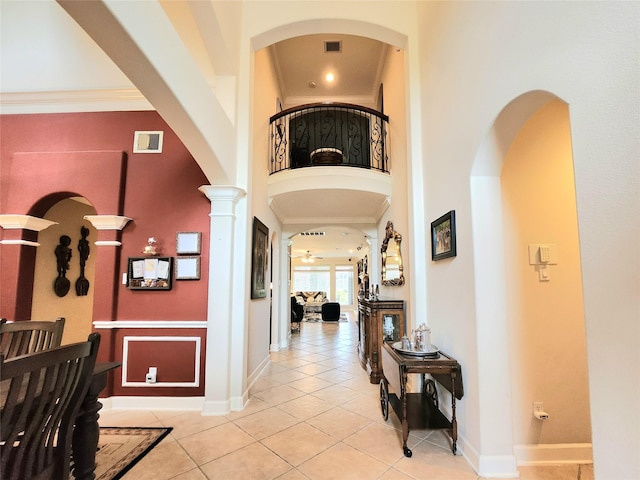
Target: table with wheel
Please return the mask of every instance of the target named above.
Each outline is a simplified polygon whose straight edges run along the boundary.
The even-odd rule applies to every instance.
[[[390,342],[384,342],[381,351],[382,375],[380,382],[380,401],[383,418],[387,421],[390,405],[402,423],[404,456],[412,457],[412,451],[406,446],[410,429],[439,429],[447,431],[452,441],[452,451],[455,456],[457,445],[456,399],[461,399],[463,395],[462,375],[459,363],[453,358],[441,351],[429,356],[409,355],[395,349]],[[451,418],[450,420],[440,411],[436,385],[436,381],[451,393]],[[409,374],[419,374],[422,378],[422,391],[418,393],[407,393],[407,379]]]

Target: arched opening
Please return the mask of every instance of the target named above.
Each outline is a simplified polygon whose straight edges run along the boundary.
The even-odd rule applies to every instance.
[[[92,330],[94,292],[95,264],[98,250],[93,245],[97,237],[97,232],[90,222],[82,219],[86,215],[94,215],[97,211],[82,197],[69,197],[52,203],[42,218],[58,223],[39,233],[38,238],[40,245],[35,253],[35,266],[33,274],[33,293],[31,303],[31,318],[44,320],[63,316],[66,320],[63,343],[71,343],[85,340]],[[69,247],[71,256],[65,276],[68,281],[69,290],[62,296],[54,288],[54,283],[57,279],[57,260],[55,252],[63,235],[70,239]],[[81,266],[86,247],[88,255]],[[88,233],[83,237],[82,228],[88,229]],[[83,245],[81,254],[81,241]]]
[[[481,442],[502,446],[504,456],[513,454],[512,467],[550,462],[581,463],[591,460],[586,349],[575,194],[568,105],[547,92],[530,92],[514,100],[500,114],[476,158],[471,182],[473,214],[480,396],[481,419],[501,427],[490,429],[481,424]],[[545,421],[533,417],[533,402],[544,402],[544,408],[551,416]],[[540,245],[551,247],[551,262],[540,258],[538,249]]]

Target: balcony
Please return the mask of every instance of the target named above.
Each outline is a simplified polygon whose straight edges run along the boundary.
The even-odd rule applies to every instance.
[[[364,107],[338,103],[303,105],[289,109],[271,117],[270,122],[271,155],[269,169],[268,197],[271,207],[283,223],[376,223],[389,204],[391,192],[391,181],[387,151],[388,116]]]
[[[272,149],[272,155],[270,165],[270,175],[288,169],[318,166],[346,166],[372,169],[388,173],[388,158],[386,148],[386,138],[388,117],[374,110],[354,105],[339,103],[323,103],[306,105],[285,110],[270,118],[270,134]]]

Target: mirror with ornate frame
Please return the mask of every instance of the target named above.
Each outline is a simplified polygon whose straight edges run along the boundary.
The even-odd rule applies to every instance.
[[[388,220],[385,231],[385,237],[382,243],[381,249],[382,263],[382,285],[387,286],[399,286],[404,284],[403,265],[401,251],[401,246],[402,236],[394,230],[392,222]]]

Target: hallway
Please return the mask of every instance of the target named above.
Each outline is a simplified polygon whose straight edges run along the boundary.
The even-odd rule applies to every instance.
[[[439,431],[410,431],[409,446],[413,451],[413,458],[405,458],[402,451],[400,424],[392,411],[386,424],[382,419],[377,386],[369,383],[366,373],[359,365],[357,353],[357,326],[353,313],[348,313],[349,321],[334,324],[302,323],[299,335],[294,333],[289,349],[271,354],[271,363],[251,389],[249,403],[243,411],[219,417],[202,417],[199,412],[103,411],[99,422],[103,426],[171,426],[174,430],[123,478],[127,480],[208,480],[269,480],[390,479],[475,480],[479,478],[463,457],[451,455],[448,436]],[[553,467],[520,467],[522,480],[588,480],[593,478],[592,466],[562,465]]]

